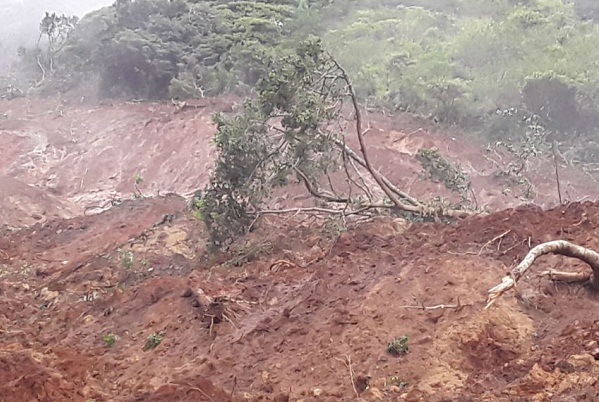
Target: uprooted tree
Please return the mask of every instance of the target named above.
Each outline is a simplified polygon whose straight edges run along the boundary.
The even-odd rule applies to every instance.
[[[215,167],[208,185],[195,204],[210,231],[212,244],[218,247],[245,233],[260,215],[299,211],[297,209],[273,210],[268,208],[267,201],[273,191],[294,181],[302,184],[308,194],[320,203],[316,206],[300,210],[304,212],[349,216],[373,214],[385,210],[394,210],[400,213],[434,217],[453,217],[466,216],[471,212],[426,204],[412,197],[398,188],[372,165],[364,138],[366,132],[357,98],[349,76],[330,54],[326,52],[319,39],[302,42],[295,53],[270,63],[269,72],[256,86],[257,97],[245,101],[242,112],[233,117],[217,114],[214,118],[218,128],[214,138],[217,151]],[[349,109],[355,121],[355,133],[360,150],[355,151],[347,143],[342,114]],[[333,174],[343,174],[345,185],[334,185]]]
[[[554,280],[560,280],[570,282],[584,282],[588,281],[593,289],[599,290],[599,253],[567,241],[557,240],[540,244],[531,249],[524,259],[502,279],[502,282],[488,291],[487,308],[494,304],[505,292],[516,287],[516,283],[526,272],[532,265],[537,258],[546,254],[557,254],[576,258],[586,263],[591,267],[592,271],[578,272],[546,271],[539,274]]]

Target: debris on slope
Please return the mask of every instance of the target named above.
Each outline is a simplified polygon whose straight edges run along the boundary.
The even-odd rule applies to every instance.
[[[98,215],[42,223],[16,231],[3,231],[0,246],[0,365],[5,365],[0,382],[0,392],[7,402],[39,399],[80,401],[211,400],[350,400],[359,396],[365,400],[432,401],[462,398],[479,401],[546,400],[553,398],[593,398],[599,395],[598,366],[595,357],[599,333],[593,313],[596,298],[585,288],[529,277],[522,280],[516,297],[504,297],[492,309],[483,310],[487,291],[531,246],[558,236],[599,250],[595,233],[599,226],[599,205],[590,203],[566,205],[549,211],[525,207],[465,220],[454,225],[416,224],[406,228],[382,221],[358,226],[329,241],[299,220],[276,226],[279,234],[269,251],[239,267],[204,265],[201,224],[186,214],[184,200],[176,196],[128,201]],[[395,355],[386,352],[389,341],[405,335],[408,353]],[[539,259],[539,264],[560,264],[562,269],[574,268],[577,262],[550,256]],[[485,246],[492,239],[509,230],[500,242]],[[167,213],[174,216],[157,227]],[[257,240],[264,228],[249,236]],[[148,349],[147,340],[160,339]],[[289,264],[272,264],[284,258]],[[292,230],[294,242],[287,241]]]
[[[178,108],[165,104],[66,105],[61,101],[19,99],[1,103],[5,117],[0,123],[0,137],[7,146],[0,149],[0,325],[0,394],[5,402],[37,400],[114,401],[188,400],[193,401],[286,401],[365,400],[430,401],[455,400],[497,401],[570,399],[593,400],[598,396],[599,329],[595,323],[596,295],[587,288],[528,275],[522,278],[513,297],[505,295],[491,310],[483,310],[488,290],[536,244],[562,238],[598,251],[599,204],[589,202],[564,205],[548,211],[530,204],[448,225],[380,219],[344,230],[326,231],[304,219],[264,220],[230,255],[206,256],[204,227],[188,213],[185,199],[168,191],[186,195],[205,183],[212,158],[208,140],[213,132],[210,112],[229,108],[235,99],[204,100],[200,108]],[[438,185],[418,179],[422,168],[414,157],[421,148],[437,149],[444,156],[461,162],[472,181],[480,207],[495,209],[519,205],[523,201],[498,189],[493,167],[474,144],[423,128],[420,120],[400,116],[393,119],[371,113],[372,130],[366,137],[374,162],[390,180],[419,197],[433,193],[448,196]],[[553,172],[538,160],[530,174],[537,188],[535,201],[546,206],[555,202]],[[574,169],[560,171],[565,191],[574,199],[583,197],[598,184]],[[542,256],[539,269],[581,270],[583,263],[558,256]],[[292,186],[278,201],[297,204]],[[397,339],[400,353],[389,347]]]

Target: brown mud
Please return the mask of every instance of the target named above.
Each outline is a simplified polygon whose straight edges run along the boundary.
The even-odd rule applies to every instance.
[[[223,110],[231,101],[214,102],[174,114],[174,106],[162,104],[68,105],[60,112],[45,113],[50,105],[17,101],[0,103],[6,118],[0,122],[1,153],[0,234],[0,400],[4,402],[54,401],[434,401],[595,401],[599,395],[599,296],[582,284],[553,283],[534,274],[547,269],[573,270],[588,269],[582,263],[562,256],[542,256],[514,292],[508,293],[489,310],[483,310],[487,293],[535,244],[561,238],[599,251],[599,202],[576,202],[546,210],[505,194],[491,185],[497,181],[479,147],[429,128],[417,132],[422,122],[408,117],[377,118],[371,140],[374,162],[394,181],[418,196],[434,194],[440,187],[417,179],[419,168],[412,155],[421,146],[436,146],[442,154],[460,159],[470,170],[479,201],[502,211],[449,224],[435,223],[409,224],[401,220],[381,219],[332,234],[302,219],[263,221],[238,254],[216,261],[205,260],[203,226],[188,213],[186,199],[169,192],[188,194],[206,182],[211,159],[209,111]],[[541,163],[530,166],[537,190],[535,202],[546,207],[556,204],[552,176]],[[564,186],[573,200],[596,195],[596,183],[586,176],[564,169]],[[147,198],[130,199],[84,214],[85,207],[110,201],[113,195],[129,199],[136,172],[145,178],[141,187]],[[408,336],[408,352],[399,356],[387,352],[389,342],[403,335]]]

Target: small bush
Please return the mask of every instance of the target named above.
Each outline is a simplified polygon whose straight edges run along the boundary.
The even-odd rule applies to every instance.
[[[402,335],[392,340],[387,346],[387,351],[392,354],[398,356],[404,355],[408,353],[409,349],[408,343],[409,339],[407,335]]]
[[[143,348],[144,352],[145,351],[156,348],[162,341],[164,336],[164,332],[160,332],[156,333],[157,332],[150,334],[146,339]]]
[[[113,333],[109,333],[105,335],[102,338],[103,341],[107,347],[112,347],[115,343],[117,339],[116,335]]]
[[[463,203],[467,200],[471,184],[468,177],[459,164],[451,162],[441,156],[436,149],[420,148],[417,153],[416,157],[422,165],[427,178],[435,182],[443,183],[446,188],[461,195]]]

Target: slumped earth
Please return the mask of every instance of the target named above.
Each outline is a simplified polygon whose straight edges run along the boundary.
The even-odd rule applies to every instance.
[[[515,291],[507,294],[488,310],[483,310],[487,292],[536,244],[561,238],[599,251],[599,202],[585,201],[556,206],[553,173],[541,159],[530,164],[530,175],[537,191],[533,201],[550,209],[526,205],[513,194],[503,194],[492,163],[472,143],[435,130],[412,118],[369,115],[375,129],[369,138],[374,161],[389,178],[418,197],[442,192],[441,186],[417,179],[421,168],[413,156],[420,147],[436,146],[443,155],[458,159],[470,175],[479,205],[502,211],[448,225],[439,223],[409,224],[401,220],[382,219],[354,227],[336,236],[303,219],[263,221],[238,254],[215,262],[203,259],[205,238],[202,225],[188,213],[186,199],[173,193],[188,195],[205,184],[212,157],[210,112],[230,109],[235,99],[218,99],[179,112],[169,104],[136,104],[92,105],[50,100],[32,103],[22,100],[0,102],[0,156],[0,353],[0,395],[3,402],[50,401],[429,401],[595,401],[599,393],[599,296],[581,284],[553,283],[535,274],[548,269],[578,270],[587,268],[581,262],[561,256],[542,256]],[[598,183],[569,166],[561,174],[567,199],[595,198]],[[407,335],[408,353],[392,354],[387,350],[391,340]],[[146,198],[131,199],[136,173],[145,179],[140,187]],[[282,198],[292,202],[295,188]]]

